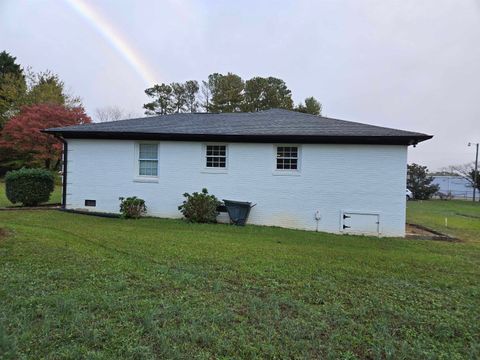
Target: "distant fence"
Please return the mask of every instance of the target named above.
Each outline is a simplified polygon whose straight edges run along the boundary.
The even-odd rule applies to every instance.
[[[455,199],[473,200],[473,190],[467,190],[465,191],[453,191],[443,192],[441,191],[435,194],[434,194],[433,198],[438,199],[442,198],[443,197],[449,197]],[[478,191],[477,193],[477,197],[480,195]]]
[[[437,194],[435,194],[434,198],[449,198],[469,200],[473,199],[473,189],[469,181],[461,176],[453,175],[441,175],[437,176],[433,176],[433,180],[432,184],[439,185],[439,190]]]

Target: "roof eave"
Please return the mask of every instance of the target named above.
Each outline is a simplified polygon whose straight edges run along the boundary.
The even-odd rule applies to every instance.
[[[216,134],[177,134],[132,132],[80,131],[63,131],[51,129],[47,129],[42,132],[62,137],[66,139],[101,139],[124,140],[153,140],[176,141],[213,141],[236,142],[277,143],[316,143],[339,144],[374,144],[397,145],[415,145],[421,142],[432,138],[434,136],[421,134],[408,136],[325,136],[311,135],[238,135]]]

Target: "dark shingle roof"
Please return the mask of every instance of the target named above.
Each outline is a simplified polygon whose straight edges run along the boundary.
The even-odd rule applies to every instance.
[[[43,131],[67,138],[149,139],[170,140],[213,141],[264,142],[340,143],[413,144],[429,139],[433,136],[424,134],[317,116],[281,109],[273,109],[250,113],[183,113],[107,122],[48,129]]]

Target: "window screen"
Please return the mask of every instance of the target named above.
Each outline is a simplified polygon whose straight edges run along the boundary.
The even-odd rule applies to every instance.
[[[144,176],[158,176],[158,144],[139,144],[139,175]]]
[[[290,146],[278,146],[277,149],[276,168],[279,170],[298,170],[298,147]]]
[[[206,145],[206,168],[226,168],[226,145]]]

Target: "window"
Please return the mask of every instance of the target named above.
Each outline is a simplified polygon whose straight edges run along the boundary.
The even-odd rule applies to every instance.
[[[226,168],[227,149],[226,145],[206,145],[206,168]]]
[[[158,144],[139,144],[139,176],[150,176],[154,177],[158,176]]]
[[[276,165],[276,170],[298,170],[298,147],[294,146],[277,146]]]

